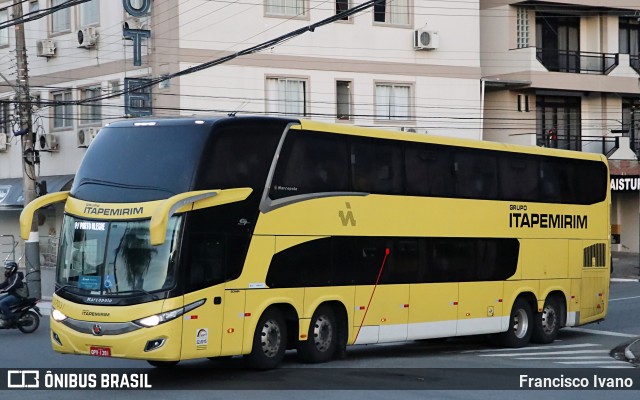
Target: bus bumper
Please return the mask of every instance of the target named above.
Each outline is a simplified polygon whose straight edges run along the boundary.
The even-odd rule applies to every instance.
[[[181,343],[181,318],[150,328],[141,328],[134,331],[121,334],[101,335],[95,335],[79,332],[61,322],[56,321],[50,317],[50,337],[53,350],[59,353],[121,358],[146,360],[167,361],[175,361],[180,359]],[[105,323],[95,322],[95,325],[105,325]]]

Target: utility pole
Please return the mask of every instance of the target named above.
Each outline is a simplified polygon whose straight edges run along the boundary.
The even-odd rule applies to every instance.
[[[17,69],[16,99],[18,104],[22,150],[23,178],[23,198],[25,207],[36,198],[35,188],[36,184],[35,165],[40,160],[34,147],[34,139],[32,129],[31,106],[26,48],[25,40],[24,23],[15,25]],[[33,218],[30,234],[25,246],[24,256],[28,277],[30,297],[41,299],[40,253],[39,248],[38,218]],[[23,15],[22,9],[24,1],[19,0],[13,0],[13,19],[20,20]]]

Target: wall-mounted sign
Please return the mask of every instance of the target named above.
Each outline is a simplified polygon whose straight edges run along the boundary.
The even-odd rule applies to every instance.
[[[123,0],[123,5],[126,12],[131,15],[135,17],[141,17],[147,15],[150,9],[151,5],[151,0]]]
[[[611,191],[618,192],[636,192],[640,191],[640,176],[618,176],[612,175],[610,178],[611,182],[610,185]]]
[[[142,39],[145,38],[147,39],[151,37],[151,30],[135,29],[123,28],[123,36],[125,39],[129,39],[133,41],[133,66],[142,66],[142,53],[141,49],[142,45]],[[151,4],[151,0],[123,0],[123,6],[126,12],[130,15],[137,18],[146,16],[150,10]]]
[[[149,85],[152,79],[140,78],[125,78],[124,82],[125,84],[125,114],[135,117],[138,117],[152,115],[152,107],[151,86]]]

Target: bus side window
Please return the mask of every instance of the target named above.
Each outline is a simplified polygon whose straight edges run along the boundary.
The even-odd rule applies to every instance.
[[[540,168],[541,194],[541,200],[547,202],[552,202],[556,203],[561,202],[563,196],[561,190],[561,186],[558,168],[561,166],[549,161],[542,161]]]
[[[353,187],[354,191],[381,194],[401,194],[403,185],[402,178],[402,169],[401,150],[399,144],[388,141],[377,141],[353,140],[351,147],[351,168]]]
[[[341,135],[320,134],[312,132],[303,131],[289,134],[281,153],[274,177],[270,194],[272,199],[301,194],[328,192],[343,192],[348,190],[348,156],[346,139]]]
[[[407,195],[421,196],[452,197],[454,192],[453,162],[450,150],[444,146],[437,146],[421,144],[407,144],[405,148],[405,159],[406,191]]]
[[[248,238],[243,236],[235,235],[216,235],[200,233],[190,235],[188,244],[189,250],[187,254],[189,254],[186,264],[188,273],[189,290],[196,290],[216,284],[219,284],[238,277],[242,270],[243,255],[246,254],[246,248],[248,245]]]
[[[504,156],[500,157],[499,163],[500,173],[500,199],[504,200],[523,201],[538,201],[540,196],[539,177],[539,162],[532,158]]]
[[[406,238],[396,238],[388,241],[388,246],[390,251],[381,279],[381,283],[396,284],[400,284],[413,283],[417,282],[419,274],[419,262],[418,239]]]
[[[456,180],[456,195],[463,198],[488,199],[497,199],[497,174],[496,157],[488,154],[485,152],[462,150],[458,150],[454,157],[455,161],[454,166]]]

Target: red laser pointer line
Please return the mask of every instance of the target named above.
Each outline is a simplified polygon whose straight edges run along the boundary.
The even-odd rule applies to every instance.
[[[354,344],[356,343],[361,329],[365,320],[368,310],[377,287],[387,259],[390,253],[390,252],[389,248],[385,248],[385,256],[382,262],[374,287],[362,320],[357,332],[354,342]]]

